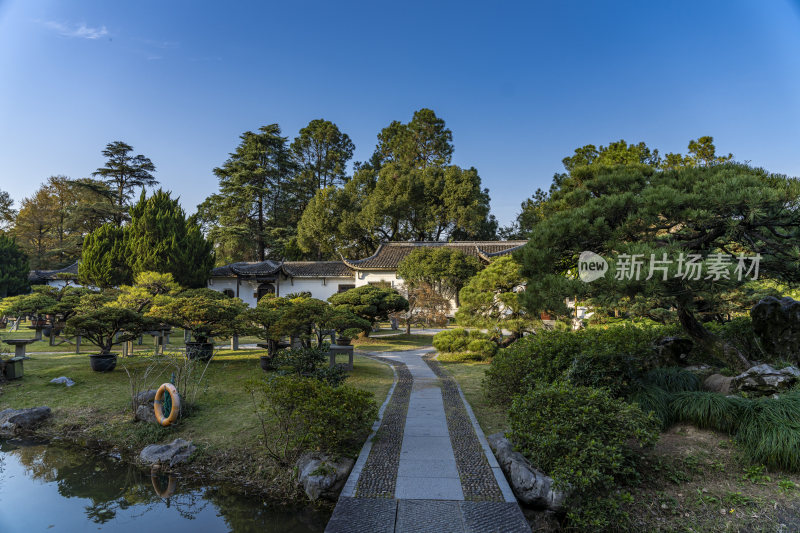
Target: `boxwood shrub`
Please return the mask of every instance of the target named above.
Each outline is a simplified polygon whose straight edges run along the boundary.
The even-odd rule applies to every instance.
[[[476,330],[458,329],[450,329],[438,333],[434,336],[433,343],[434,347],[441,353],[445,354],[456,353],[469,353],[473,355],[469,359],[483,360],[491,357],[497,352],[497,345],[493,342],[488,334]]]

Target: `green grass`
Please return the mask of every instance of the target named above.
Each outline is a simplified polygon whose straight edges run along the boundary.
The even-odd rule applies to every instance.
[[[458,383],[471,407],[483,431],[488,435],[508,429],[506,418],[506,408],[489,405],[483,390],[482,383],[486,370],[489,366],[488,362],[469,362],[449,363],[442,361],[443,368],[450,373]]]
[[[700,390],[700,378],[695,374],[679,367],[659,367],[651,370],[645,375],[645,381],[660,388],[669,393]]]
[[[135,448],[145,444],[179,437],[189,439],[209,450],[257,446],[260,432],[250,397],[244,386],[249,379],[263,375],[258,359],[264,350],[219,351],[208,367],[203,387],[189,416],[168,428],[133,422],[129,407],[131,398],[128,378],[120,362],[113,372],[101,374],[91,371],[87,355],[63,354],[42,354],[24,362],[24,378],[0,385],[0,409],[47,405],[54,409],[53,428],[55,433],[75,433],[81,438],[92,438],[106,441],[124,448]],[[355,356],[355,366],[347,383],[373,393],[379,405],[383,401],[393,380],[393,373],[387,365],[362,356]],[[142,370],[147,364],[146,357],[125,358],[128,368]],[[76,385],[70,388],[49,383],[51,378],[66,376],[76,381]],[[168,374],[153,377],[149,385],[152,389],[169,380]]]
[[[781,395],[778,399],[762,398],[746,402],[740,412],[738,428],[736,439],[742,446],[747,457],[754,463],[789,471],[800,472],[800,393],[794,392]]]
[[[428,335],[414,335],[398,334],[400,335],[371,337],[356,339],[353,340],[353,345],[356,350],[367,352],[373,352],[396,351],[411,350],[419,348],[432,346],[432,336]]]
[[[718,393],[710,392],[693,391],[676,393],[673,398],[671,406],[673,416],[675,421],[687,422],[704,429],[713,429],[730,433],[735,432],[744,400],[736,398],[729,398]]]

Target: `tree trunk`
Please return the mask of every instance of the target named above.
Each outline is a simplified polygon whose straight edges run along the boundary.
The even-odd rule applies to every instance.
[[[509,346],[521,337],[521,334],[518,332],[513,332],[509,337],[503,338],[499,344],[499,348],[505,348]]]
[[[691,311],[682,306],[678,306],[678,317],[681,324],[687,334],[705,350],[729,365],[730,368],[737,371],[742,371],[746,370],[752,366],[750,362],[735,345],[713,334],[700,323]]]

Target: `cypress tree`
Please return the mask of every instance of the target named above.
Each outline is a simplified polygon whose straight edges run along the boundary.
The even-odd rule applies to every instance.
[[[113,223],[107,223],[86,236],[83,246],[81,260],[79,267],[79,280],[81,284],[105,288],[132,283],[133,276],[126,260],[125,230]]]
[[[131,222],[126,228],[126,244],[128,263],[134,275],[146,271],[152,271],[172,274],[176,282],[189,288],[204,287],[214,263],[212,247],[203,237],[198,226],[191,220],[187,221],[184,210],[180,206],[178,200],[170,198],[170,193],[160,189],[147,199],[143,191],[138,203],[131,208]]]
[[[0,298],[11,296],[27,292],[29,290],[28,275],[29,269],[27,257],[13,239],[5,235],[0,234]]]

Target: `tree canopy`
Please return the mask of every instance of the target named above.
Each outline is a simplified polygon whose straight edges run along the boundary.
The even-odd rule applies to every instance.
[[[715,338],[697,318],[721,305],[723,295],[751,280],[754,257],[759,253],[758,278],[790,282],[800,281],[800,186],[799,181],[740,164],[726,163],[664,171],[645,165],[583,167],[573,171],[572,184],[552,195],[566,208],[555,211],[534,226],[527,244],[518,255],[528,284],[522,300],[530,311],[548,311],[566,314],[565,298],[579,296],[601,305],[630,301],[629,312],[661,320],[675,315],[688,334],[735,369],[745,368],[748,363],[738,349]],[[587,284],[574,275],[582,251],[597,253],[610,263],[606,276]]]
[[[133,147],[122,141],[115,141],[107,144],[101,155],[107,158],[105,165],[93,172],[93,176],[98,177],[110,186],[115,192],[115,200],[118,207],[122,208],[131,200],[133,192],[136,188],[151,187],[159,183],[152,174],[157,169],[150,159],[141,154],[133,155]],[[122,218],[119,214],[116,221],[121,222]]]
[[[458,298],[458,293],[468,280],[483,268],[481,261],[476,258],[465,254],[457,249],[446,247],[421,247],[414,250],[403,259],[398,265],[397,276],[403,279],[405,286],[412,287],[422,284],[426,284],[432,287],[447,298]]]
[[[408,301],[394,289],[369,285],[366,285],[335,294],[328,298],[328,301],[334,309],[341,309],[349,311],[355,315],[368,321],[373,324],[379,320],[384,320],[388,319],[389,314],[408,310]]]

